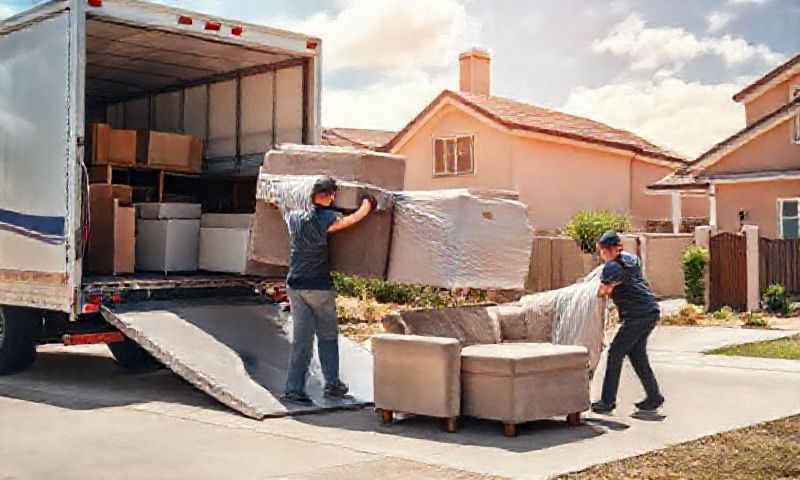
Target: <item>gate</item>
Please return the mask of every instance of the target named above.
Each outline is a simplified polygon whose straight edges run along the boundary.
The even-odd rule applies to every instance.
[[[709,290],[710,309],[715,312],[726,305],[737,311],[745,311],[747,307],[747,276],[746,241],[745,236],[728,232],[724,232],[711,237],[710,242],[710,281]]]
[[[790,294],[800,294],[800,240],[796,239],[772,240],[761,237],[759,246],[760,268],[760,291],[762,292],[770,285],[778,283],[782,284]]]

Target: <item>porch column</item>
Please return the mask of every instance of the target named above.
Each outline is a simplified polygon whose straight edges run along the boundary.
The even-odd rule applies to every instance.
[[[680,233],[681,226],[682,222],[682,209],[681,196],[680,192],[672,192],[672,213],[673,233],[677,234]]]
[[[710,250],[711,226],[699,226],[695,228],[694,238],[695,236],[695,245],[706,249]],[[710,305],[710,264],[706,266],[704,274],[704,304],[707,309]]]
[[[751,225],[747,225],[743,227],[746,240],[747,289],[747,311],[753,311],[758,310],[760,306],[760,283],[759,270],[760,266],[759,249],[759,230],[757,226]]]
[[[708,193],[709,203],[709,223],[713,230],[716,230],[718,226],[717,219],[717,212],[716,193],[715,184],[710,184]]]

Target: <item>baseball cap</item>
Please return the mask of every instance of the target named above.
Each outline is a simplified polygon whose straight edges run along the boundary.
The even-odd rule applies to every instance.
[[[612,230],[608,230],[599,238],[598,243],[602,246],[608,247],[609,246],[617,246],[621,245],[621,239],[617,233],[617,232]]]

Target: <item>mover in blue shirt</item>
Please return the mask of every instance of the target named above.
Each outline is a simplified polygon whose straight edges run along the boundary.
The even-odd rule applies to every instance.
[[[648,339],[660,317],[660,309],[657,301],[642,273],[641,262],[637,256],[623,251],[619,235],[613,231],[607,231],[600,238],[597,245],[600,254],[605,263],[602,274],[598,296],[610,296],[618,309],[620,321],[620,327],[608,350],[607,364],[601,400],[592,404],[592,410],[596,413],[609,413],[615,409],[623,358],[628,357],[646,392],[646,398],[635,405],[640,411],[655,411],[665,402],[650,364],[646,350]]]
[[[330,208],[334,202],[337,189],[336,181],[329,177],[322,177],[315,182],[312,191],[312,207],[309,211],[301,210],[286,213],[290,239],[290,258],[287,285],[293,320],[293,340],[290,357],[288,377],[284,399],[292,402],[307,405],[313,403],[305,391],[306,377],[313,350],[313,339],[316,334],[322,372],[326,383],[324,393],[327,398],[341,398],[347,396],[348,388],[339,378],[339,362],[336,299],[330,273],[328,241],[329,235],[353,226],[365,219],[375,207],[375,200],[371,197],[364,199],[359,209],[350,215],[342,217]]]

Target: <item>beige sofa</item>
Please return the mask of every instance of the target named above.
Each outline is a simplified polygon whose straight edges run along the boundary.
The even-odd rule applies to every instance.
[[[383,318],[384,329],[390,333],[373,336],[375,405],[383,413],[384,421],[391,422],[394,411],[433,416],[447,419],[448,430],[455,431],[455,419],[461,414],[504,422],[506,436],[516,435],[516,425],[526,422],[565,415],[570,424],[580,423],[580,412],[589,409],[589,354],[584,346],[556,345],[551,344],[551,323],[545,319],[525,314],[520,304],[510,304],[453,308],[449,309],[408,311]]]

